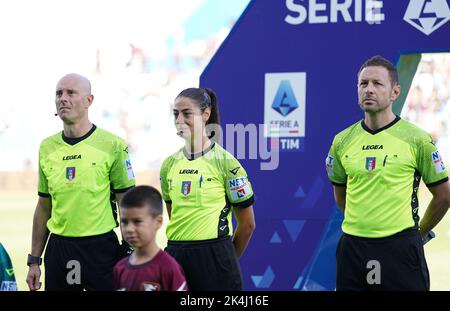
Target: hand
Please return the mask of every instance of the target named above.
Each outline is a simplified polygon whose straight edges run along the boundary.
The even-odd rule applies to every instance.
[[[26,279],[26,283],[27,283],[30,290],[31,291],[35,291],[40,289],[41,288],[41,284],[40,279],[41,273],[40,266],[38,265],[31,265],[29,268],[28,274]]]

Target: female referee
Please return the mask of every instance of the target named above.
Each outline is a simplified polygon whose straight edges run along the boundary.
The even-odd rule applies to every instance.
[[[162,192],[170,220],[166,230],[168,241],[166,251],[174,257],[183,268],[190,290],[242,290],[242,278],[238,260],[243,253],[255,228],[255,223],[253,210],[254,194],[245,170],[235,158],[218,144],[219,138],[219,115],[217,97],[211,89],[189,88],[184,90],[176,97],[173,112],[177,134],[185,139],[185,146],[164,161],[160,173]],[[233,235],[232,213],[238,222]]]

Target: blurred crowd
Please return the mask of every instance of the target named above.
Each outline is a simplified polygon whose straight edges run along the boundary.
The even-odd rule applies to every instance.
[[[181,146],[182,142],[175,134],[171,106],[176,95],[184,88],[199,85],[199,76],[231,28],[221,30],[208,40],[195,40],[186,45],[169,43],[156,49],[129,44],[122,55],[118,54],[110,59],[111,48],[107,50],[97,49],[96,73],[92,82],[97,97],[96,106],[91,117],[100,126],[125,138],[128,143],[135,170],[157,169],[165,157]],[[123,64],[117,69],[117,64]]]
[[[431,134],[446,163],[450,162],[450,53],[443,53],[441,54],[424,54],[418,68],[403,108],[401,116],[417,125]]]
[[[90,67],[85,70],[92,83],[92,91],[95,97],[94,102],[89,111],[91,121],[103,128],[121,136],[127,140],[134,169],[138,171],[158,169],[163,159],[180,147],[184,143],[177,137],[173,122],[171,107],[175,97],[183,88],[199,86],[199,76],[231,29],[233,21],[206,39],[193,39],[188,42],[181,36],[174,35],[159,43],[145,41],[141,43],[117,40],[91,49]],[[0,171],[37,170],[37,152],[41,139],[62,129],[62,124],[55,119],[51,110],[55,106],[50,102],[50,107],[42,110],[42,106],[29,105],[21,107],[5,104],[0,106]],[[55,85],[57,81],[46,81],[48,85]],[[53,93],[48,93],[48,101],[52,100]]]
[[[190,86],[198,86],[200,74],[233,26],[231,21],[228,25],[207,39],[196,39],[187,43],[175,36],[168,38],[164,44],[148,46],[134,42],[114,42],[114,46],[99,46],[92,50],[91,77],[95,99],[90,111],[90,119],[99,126],[115,133],[127,140],[134,168],[136,171],[157,170],[164,158],[182,146],[182,141],[176,136],[171,108],[175,96],[183,89]],[[413,81],[402,112],[402,117],[418,125],[432,135],[445,159],[450,159],[450,54],[424,54]],[[40,142],[44,137],[61,130],[61,123],[54,120],[53,113],[38,106],[27,106],[25,114],[20,107],[4,105],[0,107],[0,171],[37,170],[37,152]],[[36,119],[43,120],[44,116],[48,121],[41,122],[36,126]],[[54,85],[57,81],[49,81],[49,85]],[[36,88],[36,92],[47,92]],[[48,94],[51,101],[52,94]]]

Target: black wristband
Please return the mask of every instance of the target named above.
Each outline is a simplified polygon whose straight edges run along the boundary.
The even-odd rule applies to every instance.
[[[42,258],[37,256],[34,256],[30,254],[28,254],[27,262],[27,266],[35,265],[39,265],[39,267],[42,263]]]

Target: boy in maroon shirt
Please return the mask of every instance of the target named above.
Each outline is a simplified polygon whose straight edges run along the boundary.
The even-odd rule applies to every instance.
[[[122,234],[127,242],[134,248],[134,252],[130,256],[123,259],[116,264],[113,270],[113,281],[114,289],[124,291],[184,291],[188,290],[183,270],[179,264],[167,253],[159,248],[155,240],[157,230],[161,227],[163,219],[162,216],[162,198],[158,190],[149,186],[138,186],[128,191],[123,197],[120,203],[120,214]]]

